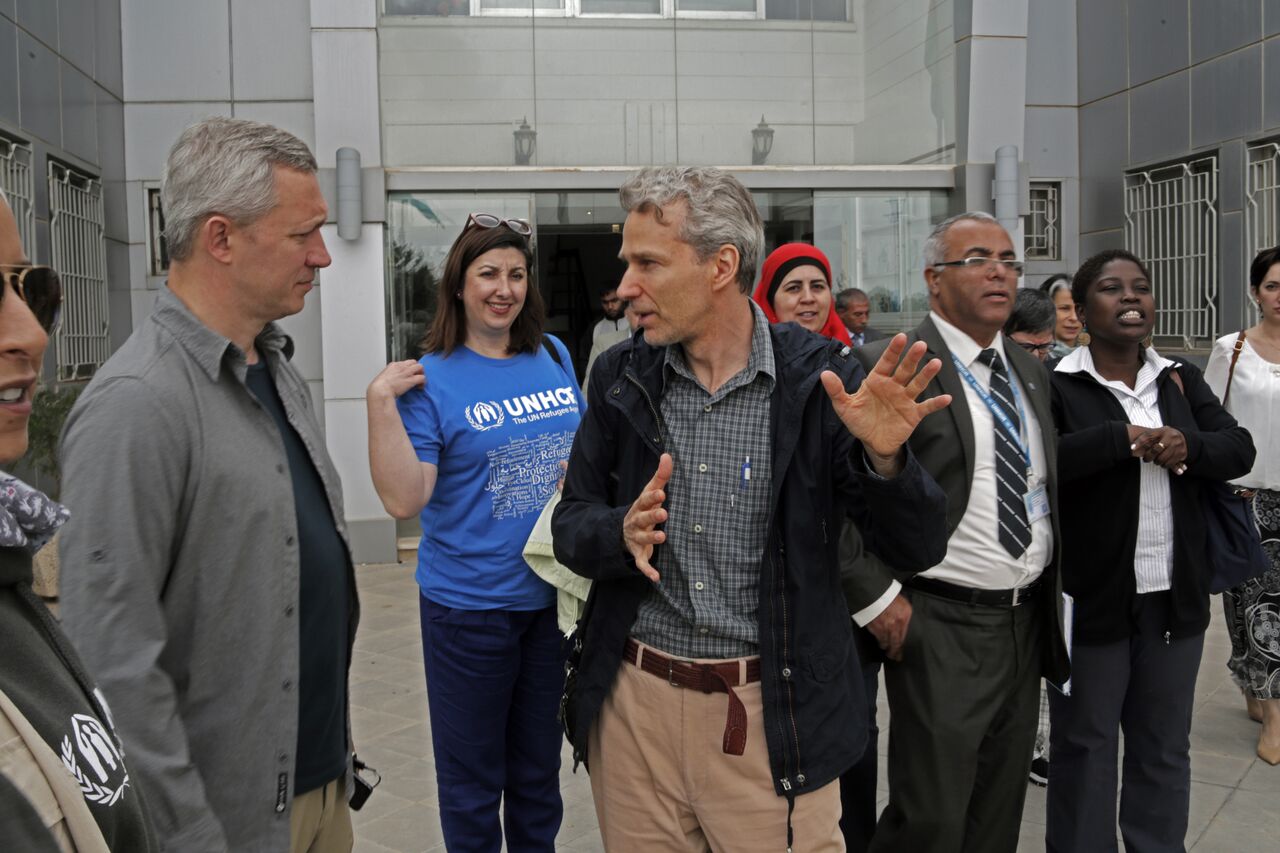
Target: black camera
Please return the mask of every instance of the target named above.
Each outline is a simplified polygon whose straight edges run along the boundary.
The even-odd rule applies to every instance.
[[[357,757],[353,755],[353,788],[349,801],[349,808],[354,811],[359,811],[377,786],[382,780],[377,770],[368,766]]]

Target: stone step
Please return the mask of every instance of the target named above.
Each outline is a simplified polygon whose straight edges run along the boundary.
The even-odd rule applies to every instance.
[[[420,542],[420,536],[408,536],[398,538],[396,543],[397,551],[397,558],[399,563],[415,562],[417,558],[417,552]]]

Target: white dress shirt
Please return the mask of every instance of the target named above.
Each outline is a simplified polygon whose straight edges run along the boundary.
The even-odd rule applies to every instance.
[[[1237,362],[1226,407],[1228,411],[1251,434],[1257,453],[1253,468],[1250,473],[1232,482],[1243,487],[1280,490],[1280,365],[1264,360],[1246,339]],[[1205,380],[1221,400],[1225,392],[1229,367],[1237,333],[1231,333],[1215,341],[1205,372]]]
[[[993,416],[985,404],[963,380],[964,398],[953,400],[951,406],[966,405],[973,421],[975,455],[973,477],[965,513],[948,540],[947,552],[942,562],[920,576],[964,586],[986,589],[1008,589],[1027,585],[1038,578],[1051,557],[1053,546],[1052,521],[1047,515],[1031,522],[1032,542],[1021,557],[1012,557],[999,542]],[[990,347],[998,351],[1022,401],[1020,418],[1031,458],[1032,477],[1028,478],[1028,489],[1047,485],[1047,467],[1040,424],[1028,402],[1027,390],[1006,357],[1003,334],[997,333]],[[955,326],[933,313],[929,314],[951,353],[967,368],[984,391],[989,391],[991,368],[976,360],[984,348]],[[863,627],[880,615],[902,588],[896,579],[878,600],[853,615],[855,622]],[[961,457],[961,445],[957,443],[955,453]]]
[[[1140,510],[1134,559],[1136,591],[1141,594],[1171,589],[1173,553],[1173,522],[1168,470],[1154,463],[1142,462],[1140,466]],[[1120,403],[1130,423],[1137,426],[1152,428],[1163,426],[1162,416],[1158,408],[1158,377],[1163,370],[1175,363],[1162,357],[1151,347],[1147,347],[1134,387],[1130,388],[1122,381],[1105,379],[1097,371],[1087,346],[1081,346],[1060,361],[1055,370],[1062,372],[1087,372],[1113,394]]]

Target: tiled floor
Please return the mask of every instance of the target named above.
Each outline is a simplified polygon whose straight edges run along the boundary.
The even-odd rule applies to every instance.
[[[364,615],[357,642],[352,677],[353,726],[360,755],[380,770],[384,781],[356,819],[356,853],[442,851],[418,627],[417,591],[409,564],[360,566],[358,573]],[[1253,757],[1258,725],[1250,721],[1223,665],[1230,649],[1215,600],[1215,620],[1208,634],[1197,690],[1197,704],[1192,736],[1193,786],[1187,848],[1198,853],[1239,853],[1243,851],[1276,849],[1280,833],[1280,767],[1270,767]],[[573,775],[567,749],[561,778],[566,810],[557,849],[579,853],[602,850],[585,770]],[[1044,850],[1045,789],[1029,787],[1019,851]],[[889,716],[881,695],[881,721]],[[886,797],[882,769],[880,801]],[[887,746],[887,734],[881,734],[881,751]]]

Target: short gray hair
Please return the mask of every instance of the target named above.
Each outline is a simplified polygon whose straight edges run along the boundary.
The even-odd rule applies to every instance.
[[[1004,335],[1011,335],[1015,333],[1040,334],[1053,330],[1056,323],[1056,308],[1051,298],[1045,293],[1037,289],[1024,287],[1017,290],[1014,307],[1003,329]]]
[[[929,268],[941,263],[945,260],[945,236],[952,226],[962,221],[975,221],[1000,225],[998,220],[990,214],[982,211],[967,211],[945,219],[935,227],[925,242],[923,250],[924,267]]]
[[[316,160],[306,144],[289,132],[265,123],[222,117],[207,118],[187,128],[180,136],[170,151],[162,181],[161,198],[165,224],[164,233],[170,258],[179,261],[187,259],[192,253],[197,231],[208,216],[220,213],[240,225],[250,224],[268,213],[277,202],[273,167],[279,166],[313,174],[317,168]]]
[[[625,212],[653,210],[660,222],[661,208],[679,201],[687,203],[688,211],[679,235],[680,239],[692,247],[700,261],[706,261],[725,244],[735,246],[739,255],[738,283],[743,293],[750,294],[755,284],[756,271],[764,245],[763,227],[759,213],[749,191],[736,179],[722,170],[711,167],[666,167],[645,168],[627,180],[618,191],[621,205]]]

